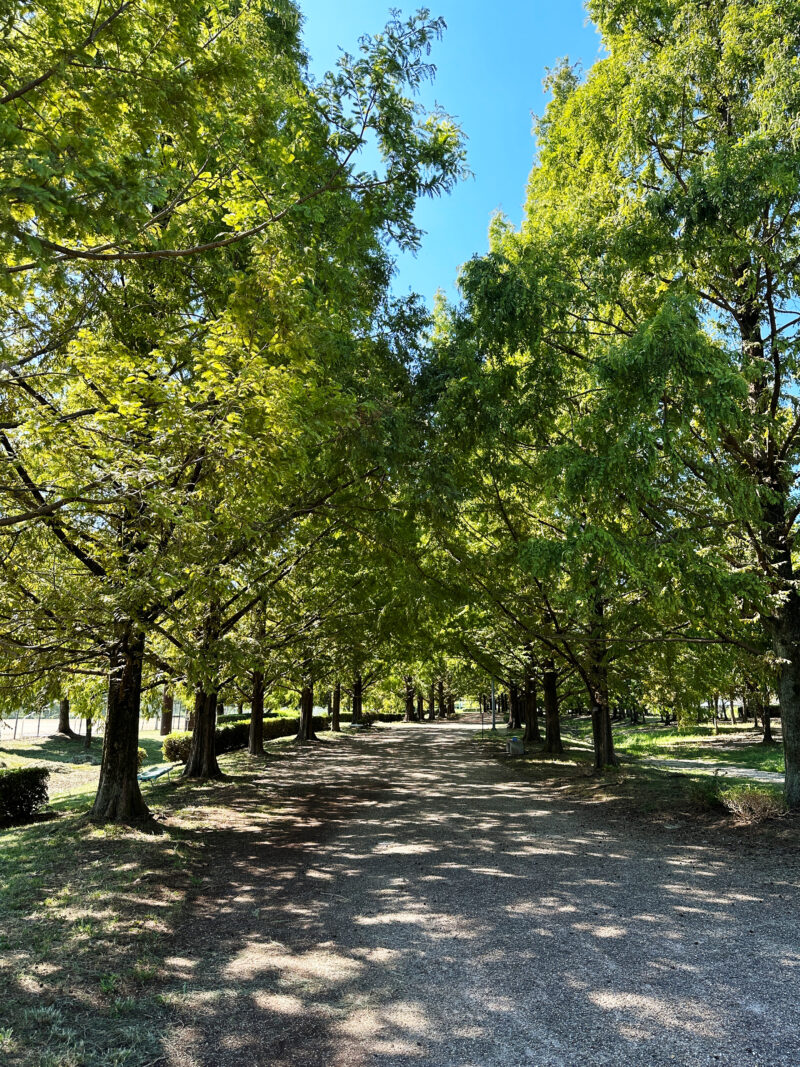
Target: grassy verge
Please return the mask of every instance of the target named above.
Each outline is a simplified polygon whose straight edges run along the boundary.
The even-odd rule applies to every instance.
[[[697,726],[687,730],[649,724],[645,726],[627,727],[614,726],[614,743],[618,754],[653,758],[699,760],[778,773],[784,773],[783,749],[780,744],[765,745],[755,740],[752,727],[747,724],[725,726],[721,724],[716,736],[711,726]],[[565,737],[578,742],[589,742],[591,735],[591,725],[586,719],[566,720],[562,727]]]
[[[506,759],[519,773],[545,787],[565,793],[589,803],[606,805],[611,815],[638,816],[668,824],[677,817],[694,821],[726,821],[753,824],[784,815],[786,808],[781,787],[700,769],[695,773],[676,772],[668,768],[627,759],[619,769],[612,769],[601,775],[592,774],[593,758],[586,731],[573,721],[563,731],[565,751],[557,757],[531,746],[523,757],[506,757],[506,741],[509,736],[521,736],[521,731],[476,734],[471,741],[498,758]],[[744,744],[736,752],[737,759],[727,758],[717,762],[748,767],[750,745]],[[651,755],[652,749],[646,738],[641,753],[633,746],[618,745],[618,752],[632,755]],[[661,751],[668,754],[678,731],[672,731],[673,737],[657,738],[666,742]],[[690,751],[697,745],[697,737],[691,737],[689,743]],[[681,749],[681,759],[694,758]]]
[[[0,832],[0,1064],[16,1067],[139,1067],[160,1061],[161,1039],[169,1023],[173,1003],[164,992],[173,934],[187,915],[187,907],[204,882],[207,832],[259,814],[270,818],[269,794],[263,787],[264,761],[236,751],[219,759],[228,779],[219,783],[160,781],[145,788],[146,799],[158,821],[157,834],[129,828],[95,826],[85,817],[94,793],[93,785],[60,796],[51,807],[54,819]],[[289,757],[291,738],[266,743],[267,761]]]
[[[97,784],[102,753],[102,737],[95,738],[90,749],[84,747],[83,739],[69,740],[59,735],[5,742],[0,746],[0,766],[17,767],[34,765],[47,767],[50,771],[49,791],[51,798],[67,794],[80,793]],[[163,762],[162,739],[156,730],[143,732],[140,736],[139,745],[147,751],[146,766]]]

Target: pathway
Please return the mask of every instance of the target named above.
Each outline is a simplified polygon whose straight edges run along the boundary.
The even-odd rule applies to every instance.
[[[800,856],[744,845],[733,852],[689,829],[640,827],[612,817],[603,804],[589,805],[537,788],[469,742],[468,725],[397,726],[266,764],[262,791],[247,801],[235,825],[208,828],[209,873],[169,960],[176,1023],[165,1038],[163,1063],[173,1067],[515,1067],[549,1067],[694,1065],[786,1067],[800,1063],[800,916],[797,909]]]

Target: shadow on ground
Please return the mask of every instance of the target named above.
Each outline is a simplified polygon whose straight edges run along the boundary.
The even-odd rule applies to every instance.
[[[796,983],[800,949],[797,909],[798,857],[758,847],[731,852],[715,839],[700,840],[676,827],[635,827],[602,805],[584,805],[522,780],[468,743],[469,726],[394,727],[320,751],[313,748],[268,765],[252,787],[233,796],[223,824],[203,828],[208,865],[195,902],[174,936],[164,993],[172,1018],[161,1049],[169,1067],[318,1064],[335,1067],[445,1065],[709,1064],[796,1065],[800,1060],[800,1006],[786,991]]]

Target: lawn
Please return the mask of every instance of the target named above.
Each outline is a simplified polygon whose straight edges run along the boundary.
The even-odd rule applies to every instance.
[[[12,741],[0,743],[0,767],[45,766],[50,770],[49,794],[52,798],[70,795],[96,786],[99,776],[103,741],[102,736],[94,738],[90,750],[85,749],[83,739],[70,740],[60,735]],[[139,744],[147,753],[145,761],[146,766],[164,762],[161,744],[163,740],[156,729],[140,733]]]
[[[55,818],[27,826],[0,831],[0,989],[0,1062],[17,1067],[117,1067],[158,1062],[162,1036],[178,993],[164,991],[165,964],[173,935],[193,895],[204,881],[206,829],[229,821],[233,807],[246,803],[251,811],[269,811],[270,797],[251,785],[255,772],[264,770],[265,762],[240,751],[219,758],[227,779],[221,782],[160,781],[146,788],[146,798],[158,821],[157,832],[91,824],[85,815],[94,794],[93,785],[74,786],[55,803]],[[77,762],[68,742],[43,740],[34,759],[70,767],[97,772],[97,760]],[[284,758],[287,738],[266,744],[267,761]],[[143,740],[156,761],[157,743],[155,737]],[[16,747],[7,755],[24,762]]]

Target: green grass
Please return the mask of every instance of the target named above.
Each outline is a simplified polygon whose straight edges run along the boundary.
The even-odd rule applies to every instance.
[[[698,760],[744,768],[780,773],[784,772],[783,748],[780,744],[765,745],[759,741],[751,740],[754,736],[752,727],[747,724],[731,726],[720,725],[719,734],[715,735],[711,726],[694,726],[687,730],[650,724],[644,726],[622,727],[614,724],[614,746],[620,755],[641,756],[650,758]],[[576,741],[589,743],[591,739],[591,723],[584,719],[567,721],[562,724],[563,735]]]
[[[0,831],[0,1060],[7,1067],[133,1067],[160,1061],[162,1035],[168,1030],[172,1013],[164,988],[169,979],[170,937],[201,883],[210,826],[227,828],[241,812],[266,811],[263,789],[252,785],[254,770],[262,771],[265,764],[237,751],[219,760],[228,778],[222,782],[159,781],[145,790],[146,799],[159,820],[159,832],[91,824],[85,816],[95,791],[92,784],[62,796],[52,805],[54,820]],[[270,742],[267,750],[279,758],[279,744]]]
[[[0,766],[17,767],[34,765],[47,767],[50,771],[49,792],[51,798],[82,792],[97,785],[102,753],[102,737],[94,738],[90,750],[85,749],[83,739],[69,740],[60,735],[4,742],[0,747]],[[144,764],[148,766],[164,762],[161,744],[162,739],[156,730],[142,732],[138,744],[148,752]]]

